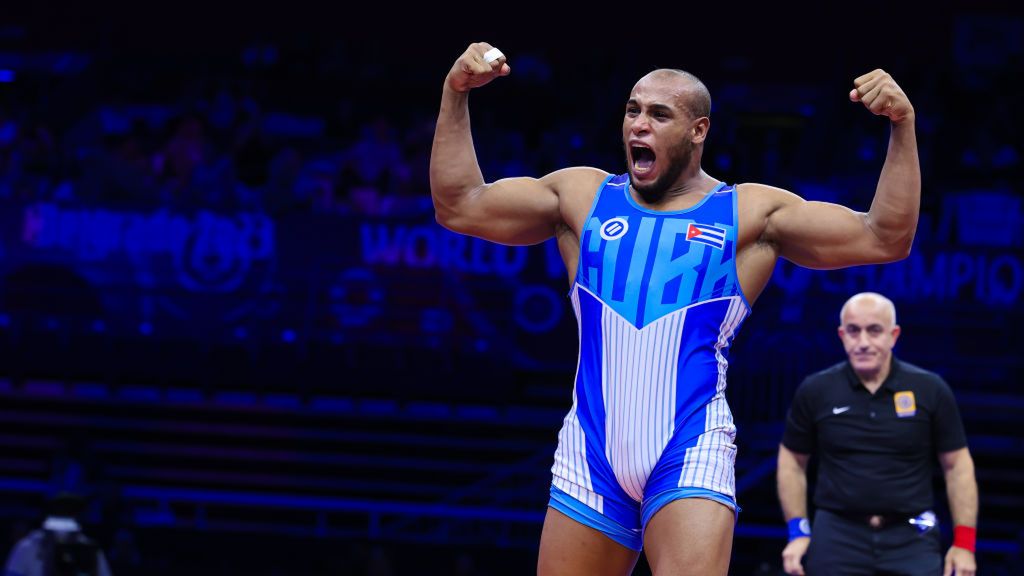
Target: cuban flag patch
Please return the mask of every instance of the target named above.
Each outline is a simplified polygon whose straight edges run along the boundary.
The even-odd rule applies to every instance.
[[[690,223],[687,230],[686,241],[699,242],[720,250],[724,249],[726,234],[726,230],[720,227],[704,224],[694,223]]]

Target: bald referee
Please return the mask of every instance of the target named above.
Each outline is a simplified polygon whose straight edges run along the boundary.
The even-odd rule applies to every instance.
[[[939,376],[893,357],[892,351],[901,332],[893,302],[878,293],[860,293],[847,300],[841,311],[838,333],[849,359],[806,378],[797,390],[786,423],[783,441],[779,448],[777,477],[779,498],[789,526],[789,542],[782,553],[787,574],[818,576],[873,575],[974,576],[977,567],[974,558],[978,495],[973,463],[956,403],[949,387]],[[943,470],[953,523],[954,540],[943,560],[937,516],[933,511],[932,474],[936,454]],[[807,521],[807,463],[813,453],[819,462],[814,502],[817,508],[813,524]]]

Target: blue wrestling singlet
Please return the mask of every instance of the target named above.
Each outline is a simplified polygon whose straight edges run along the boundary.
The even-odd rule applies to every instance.
[[[579,356],[572,407],[564,421],[554,461],[550,506],[636,550],[642,549],[642,530],[656,511],[677,498],[698,497],[716,500],[735,510],[735,426],[725,396],[728,347],[750,309],[739,285],[736,272],[737,204],[735,188],[722,184],[688,210],[662,212],[641,208],[630,195],[627,174],[607,178],[597,193],[582,234],[577,274],[570,294],[579,327]]]

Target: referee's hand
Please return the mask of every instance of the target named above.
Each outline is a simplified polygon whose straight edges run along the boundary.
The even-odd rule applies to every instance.
[[[952,546],[946,554],[943,576],[975,576],[977,571],[975,555],[967,549]]]
[[[805,574],[802,564],[802,559],[806,553],[810,542],[810,537],[800,537],[794,539],[789,542],[782,552],[783,566],[785,573],[793,576],[804,576]]]

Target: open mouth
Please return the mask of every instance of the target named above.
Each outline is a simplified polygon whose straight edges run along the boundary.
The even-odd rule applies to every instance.
[[[634,174],[645,174],[649,172],[653,169],[655,163],[656,157],[655,153],[648,147],[634,145],[630,147],[632,162],[632,166]]]

